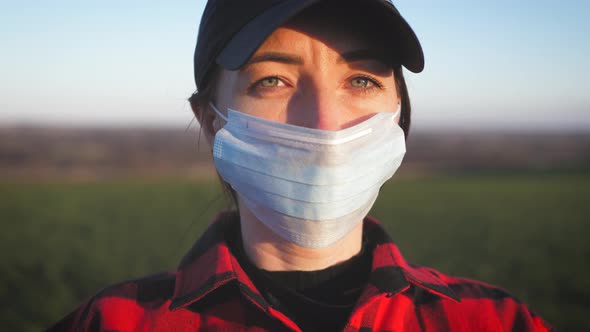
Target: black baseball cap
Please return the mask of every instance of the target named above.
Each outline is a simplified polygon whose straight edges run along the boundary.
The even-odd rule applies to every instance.
[[[424,67],[424,56],[419,40],[411,28],[390,0],[236,0],[209,0],[202,16],[194,57],[194,71],[197,88],[202,84],[216,63],[226,69],[231,70],[236,70],[246,63],[258,48],[273,31],[305,9],[320,2],[332,1],[337,12],[339,2],[347,1],[364,6],[372,6],[382,13],[387,26],[391,28],[392,39],[399,48],[396,61],[412,72],[417,73],[422,71]]]

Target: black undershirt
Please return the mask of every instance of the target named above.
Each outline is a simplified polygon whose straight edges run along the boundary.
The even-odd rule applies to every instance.
[[[345,325],[360,294],[369,277],[372,259],[371,250],[367,250],[364,242],[360,253],[346,261],[326,269],[314,271],[284,271],[272,272],[257,268],[249,259],[244,252],[239,231],[230,242],[230,249],[262,295],[273,307],[287,315],[305,332],[310,331],[341,331]]]

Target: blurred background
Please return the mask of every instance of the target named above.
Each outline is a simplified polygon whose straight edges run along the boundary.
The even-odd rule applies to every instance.
[[[185,99],[194,91],[192,59],[203,1],[116,1],[86,2],[58,0],[0,4],[0,225],[0,320],[8,331],[33,331],[42,329],[69,313],[83,300],[111,283],[174,268],[215,214],[227,205],[216,179],[207,147]],[[406,158],[397,176],[386,185],[371,213],[385,224],[409,260],[451,274],[475,278],[504,287],[557,328],[566,331],[590,330],[590,277],[588,229],[590,210],[590,96],[587,80],[590,74],[589,1],[421,1],[397,0],[395,4],[420,37],[426,56],[425,72],[405,75],[414,107],[413,122]]]

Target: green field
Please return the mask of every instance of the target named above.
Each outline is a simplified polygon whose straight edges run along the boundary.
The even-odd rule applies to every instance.
[[[590,242],[587,238],[590,212],[590,174],[482,174],[395,180],[385,186],[372,213],[386,225],[408,259],[416,263],[434,267],[446,273],[479,279],[505,287],[560,330],[590,331],[588,312],[590,305]],[[0,184],[0,218],[3,230],[0,234],[0,293],[2,300],[0,318],[6,331],[37,331],[65,315],[81,301],[108,284],[158,271],[173,269],[210,220],[226,203],[217,184],[174,180],[128,181],[93,183],[62,183]]]

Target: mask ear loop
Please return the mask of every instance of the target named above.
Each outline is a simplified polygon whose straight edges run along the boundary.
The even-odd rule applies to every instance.
[[[393,115],[394,120],[398,115],[401,120],[401,103],[398,103],[398,106],[396,111]]]
[[[227,124],[228,120],[228,117],[226,116],[217,109],[211,101],[210,100],[209,105],[217,115],[219,117],[215,119],[213,125],[214,123],[214,128],[218,126],[220,130],[222,126],[221,125],[219,122],[219,118],[223,119]],[[217,128],[216,130],[218,130]]]
[[[209,102],[210,107],[211,107],[216,114],[225,121],[227,122],[228,120],[227,116],[226,116],[217,109],[212,102]]]

